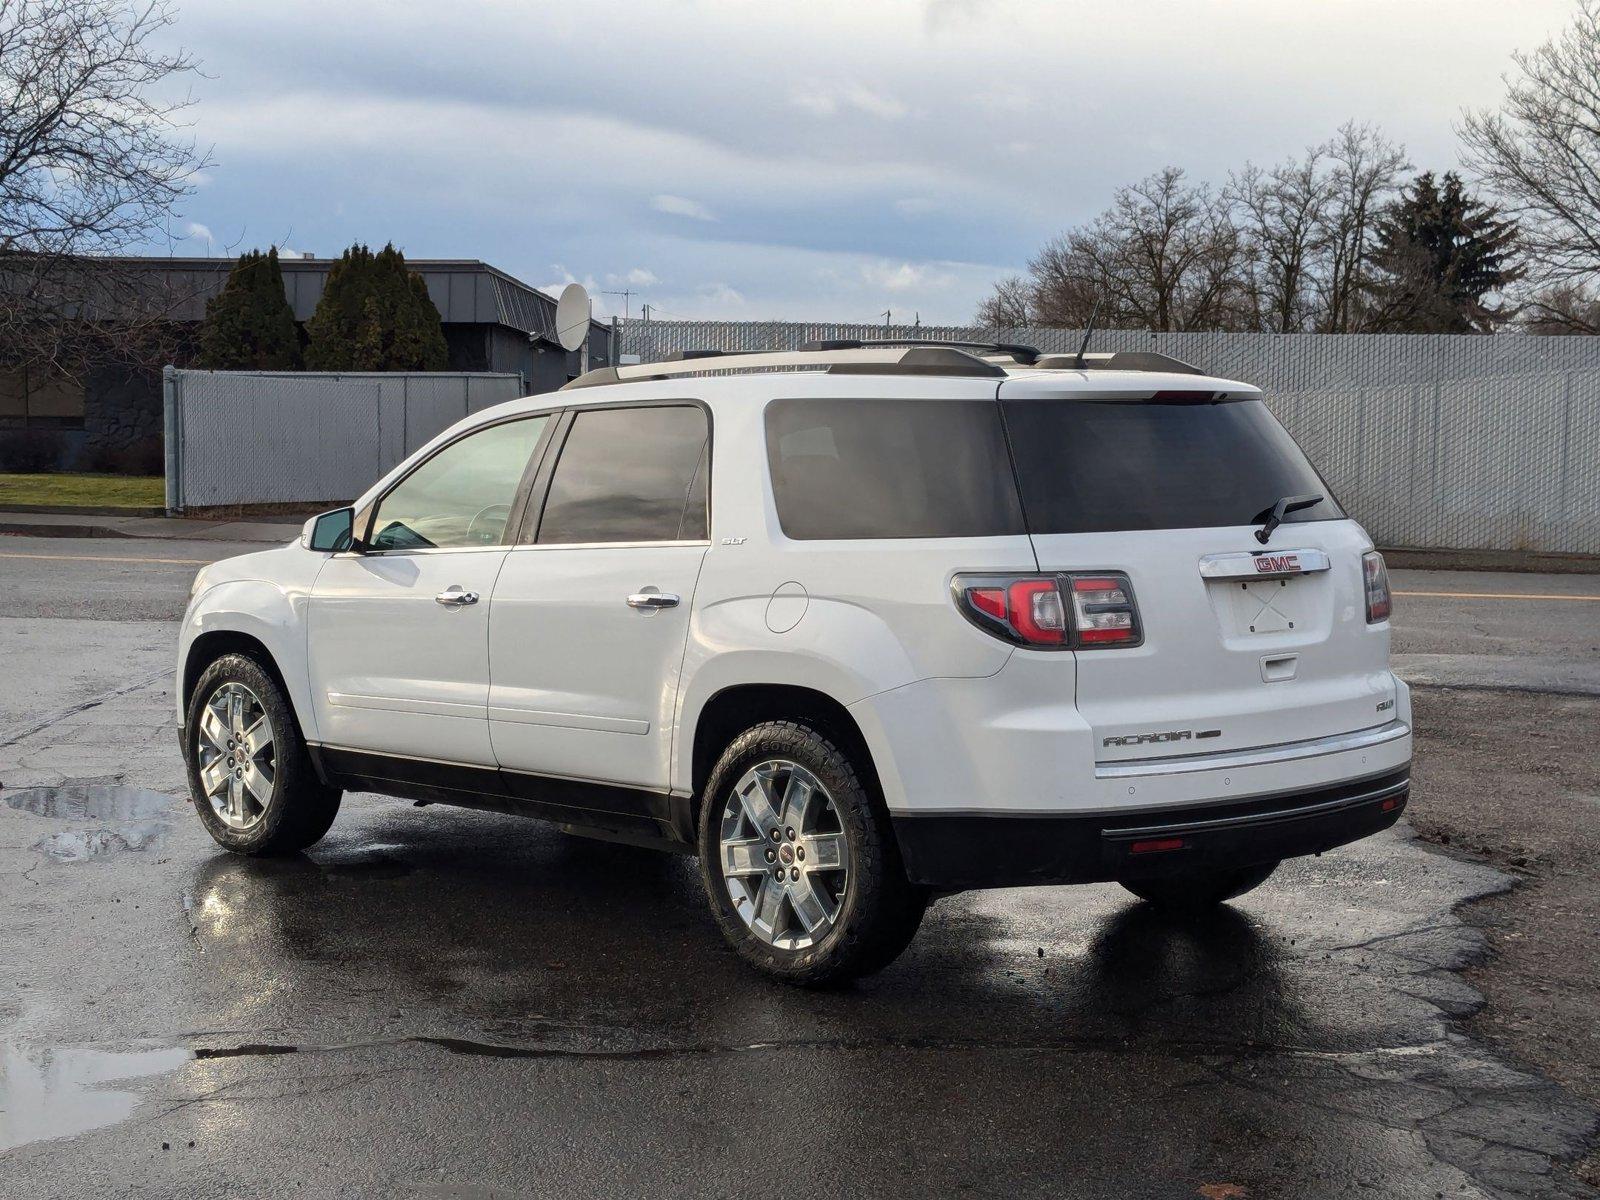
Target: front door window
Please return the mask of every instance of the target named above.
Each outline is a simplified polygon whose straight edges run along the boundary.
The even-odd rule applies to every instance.
[[[379,502],[373,526],[372,549],[378,551],[500,546],[508,543],[507,525],[518,486],[549,417],[544,415],[490,426],[450,444],[412,471]]]

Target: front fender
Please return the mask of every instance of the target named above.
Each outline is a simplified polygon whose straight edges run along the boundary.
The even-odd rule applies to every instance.
[[[314,707],[311,702],[307,661],[306,617],[309,592],[265,580],[247,579],[222,582],[206,588],[192,600],[182,622],[178,650],[178,685],[175,691],[180,727],[185,720],[183,682],[192,647],[201,636],[214,633],[242,634],[262,643],[276,665],[306,739],[317,740]]]

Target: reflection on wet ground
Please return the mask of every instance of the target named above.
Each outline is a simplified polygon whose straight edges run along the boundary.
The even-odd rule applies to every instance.
[[[0,1046],[0,1153],[34,1141],[64,1137],[116,1123],[130,1116],[140,1101],[140,1094],[106,1086],[171,1072],[193,1058],[192,1052],[183,1048],[162,1048],[132,1051],[110,1051],[92,1047],[61,1047],[29,1052],[8,1043]]]
[[[43,818],[91,826],[50,833],[32,845],[35,850],[57,863],[75,863],[124,851],[160,850],[170,827],[170,815],[175,803],[170,796],[150,790],[116,784],[68,785],[20,789],[5,796],[8,807]]]
[[[151,790],[117,784],[67,785],[19,789],[6,794],[6,804],[14,809],[53,819],[70,821],[125,822],[146,820],[168,813],[175,803],[172,797]]]
[[[188,822],[175,823],[170,857],[113,855],[100,871],[50,871],[33,918],[89,967],[52,955],[34,1002],[52,998],[55,1022],[132,1039],[172,1030],[146,1114],[93,1134],[77,1118],[40,1118],[25,1136],[72,1140],[27,1150],[34,1179],[91,1145],[115,1162],[129,1145],[197,1139],[225,1195],[237,1155],[290,1176],[306,1194],[335,1194],[354,1177],[390,1193],[442,1181],[465,1188],[558,1178],[563,1170],[660,1192],[734,1192],[749,1175],[734,1127],[776,1137],[786,1111],[834,1114],[795,1181],[820,1195],[847,1175],[868,1192],[1062,1193],[1069,1163],[1083,1195],[1192,1195],[1200,1181],[1245,1180],[1252,1196],[1288,1194],[1331,1171],[1374,1181],[1377,1195],[1454,1194],[1469,1176],[1500,1171],[1508,1194],[1536,1194],[1553,1156],[1580,1138],[1582,1120],[1536,1082],[1491,1063],[1440,1019],[1476,1001],[1454,972],[1479,945],[1446,911],[1462,895],[1497,884],[1492,872],[1431,857],[1395,837],[1288,867],[1245,902],[1185,921],[1169,918],[1111,887],[1026,889],[951,897],[936,904],[907,954],[881,974],[841,991],[801,992],[756,977],[724,945],[707,915],[694,860],[564,836],[538,824],[491,814],[416,809],[352,796],[328,840],[303,855],[258,860],[219,852]],[[447,1143],[450,1174],[409,1149]],[[83,912],[107,891],[144,904]],[[95,989],[115,991],[115,1014],[93,1005]],[[1180,1188],[1139,1188],[1151,1179],[1191,1181]],[[324,1154],[348,1175],[318,1174]],[[615,1194],[600,1186],[544,1190]]]

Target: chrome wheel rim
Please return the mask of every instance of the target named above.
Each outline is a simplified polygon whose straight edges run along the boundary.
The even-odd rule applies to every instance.
[[[276,774],[274,728],[259,697],[242,683],[228,682],[217,689],[204,705],[198,726],[195,753],[203,793],[214,814],[231,829],[243,831],[253,828],[263,819],[272,798]]]
[[[801,950],[819,943],[835,927],[849,887],[848,843],[840,813],[831,795],[815,775],[792,760],[772,759],[753,766],[740,778],[725,801],[720,830],[720,868],[735,911],[758,940],[783,950]]]

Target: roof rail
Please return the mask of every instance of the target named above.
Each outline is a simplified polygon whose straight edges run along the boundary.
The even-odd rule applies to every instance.
[[[824,369],[830,374],[881,374],[999,378],[1007,374],[1003,368],[947,343],[899,347],[854,347],[826,350],[743,352],[681,351],[665,361],[599,368],[566,383],[562,391],[611,384],[672,378],[713,372],[758,371],[798,368]]]
[[[801,349],[807,351],[826,351],[856,349],[874,347],[925,346],[987,351],[1006,355],[1022,365],[1034,365],[1042,352],[1035,347],[1019,343],[907,338],[883,338],[879,339],[831,339],[811,341],[803,344]]]
[[[1030,365],[1042,370],[1095,370],[1138,371],[1202,375],[1206,372],[1190,364],[1164,354],[1141,351],[1123,351],[1119,352],[1088,354],[1081,356],[1074,353],[1043,355]]]

